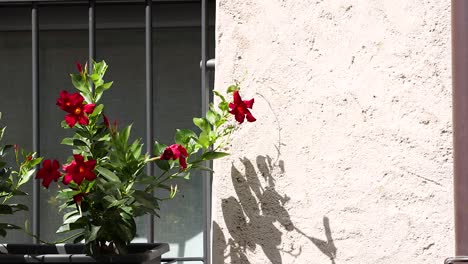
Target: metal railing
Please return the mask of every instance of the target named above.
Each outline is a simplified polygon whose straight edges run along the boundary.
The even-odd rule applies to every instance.
[[[461,263],[466,262],[468,262],[468,257],[464,256],[459,256],[455,257],[447,258],[444,262],[444,264],[453,264],[463,262]]]

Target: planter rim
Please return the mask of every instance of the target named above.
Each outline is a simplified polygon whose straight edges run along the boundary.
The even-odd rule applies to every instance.
[[[0,263],[146,263],[150,261],[161,257],[161,255],[169,251],[169,245],[166,243],[133,243],[128,246],[129,251],[141,251],[137,253],[131,253],[124,255],[113,255],[91,256],[82,253],[84,248],[84,244],[59,244],[55,245],[35,244],[20,244],[14,243],[12,244],[1,244],[0,249]]]

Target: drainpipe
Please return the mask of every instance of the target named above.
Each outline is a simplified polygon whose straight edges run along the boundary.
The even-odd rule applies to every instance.
[[[464,0],[452,0],[452,83],[453,95],[452,99],[453,103],[453,130],[454,162],[454,182],[455,236],[455,245],[456,255],[468,255],[468,1]]]

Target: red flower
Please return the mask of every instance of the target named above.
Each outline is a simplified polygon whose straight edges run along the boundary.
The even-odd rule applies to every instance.
[[[83,156],[78,154],[73,155],[74,159],[70,164],[63,165],[63,169],[66,173],[63,179],[63,184],[67,185],[73,180],[76,184],[81,185],[84,179],[91,181],[95,179],[97,175],[93,171],[96,164],[96,160],[89,160],[85,162]]]
[[[188,154],[186,149],[181,145],[177,144],[173,144],[173,145],[166,147],[164,151],[160,157],[161,160],[171,160],[169,159],[175,160],[179,159],[179,163],[181,167],[183,170],[187,168],[186,158],[188,157]]]
[[[32,156],[30,155],[28,156],[27,157],[27,161],[31,161],[32,160]]]
[[[81,193],[74,195],[73,198],[74,202],[78,204],[80,204],[83,198],[83,194]]]
[[[103,118],[105,126],[109,129],[110,129],[110,124],[109,120],[106,115],[103,114]]]
[[[76,62],[76,66],[78,70],[79,73],[82,73],[83,72],[82,65],[78,62]]]
[[[65,116],[65,120],[70,127],[74,127],[77,122],[82,125],[88,125],[89,120],[86,114],[91,114],[94,110],[96,104],[84,104],[84,98],[78,93],[70,94],[66,91],[62,91],[59,98],[57,100],[56,104],[63,110],[69,114]]]
[[[229,106],[230,110],[228,112],[234,115],[236,120],[240,123],[243,123],[245,118],[247,118],[247,121],[252,122],[256,121],[256,120],[253,116],[248,109],[249,107],[251,110],[254,102],[254,99],[248,100],[242,100],[240,96],[238,91],[234,91],[233,98],[234,96],[234,102],[230,103]]]
[[[36,176],[36,179],[43,179],[42,185],[47,189],[52,181],[52,180],[57,181],[61,176],[60,172],[58,171],[59,167],[59,162],[56,160],[52,161],[48,159],[44,161],[42,167],[38,172]]]

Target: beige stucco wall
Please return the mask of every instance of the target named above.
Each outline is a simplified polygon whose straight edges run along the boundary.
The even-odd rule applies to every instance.
[[[452,143],[451,112],[450,23],[450,1],[432,0],[358,0],[352,1],[296,0],[217,0],[216,88],[223,91],[233,79],[240,80],[244,99],[255,97],[253,112],[258,122],[245,124],[235,133],[229,150],[233,155],[215,163],[214,201],[214,263],[325,263],[442,263],[444,258],[453,254]]]

